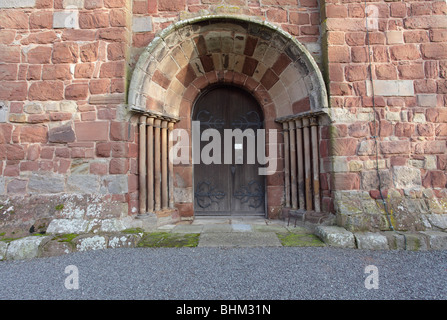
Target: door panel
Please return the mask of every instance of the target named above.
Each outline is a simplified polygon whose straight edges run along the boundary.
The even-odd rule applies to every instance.
[[[214,129],[220,134],[220,141],[209,140],[200,142],[200,150],[213,151],[222,151],[219,157],[221,164],[204,164],[202,158],[200,164],[194,164],[194,209],[196,214],[213,215],[223,215],[240,214],[247,215],[254,214],[259,215],[265,212],[264,176],[258,175],[259,164],[257,162],[255,148],[247,148],[248,140],[251,140],[252,146],[256,147],[256,129],[262,129],[262,113],[255,99],[243,90],[232,87],[218,87],[210,90],[201,96],[194,107],[193,120],[200,121],[200,131],[201,137],[205,129]],[[233,139],[225,149],[225,134],[224,129],[240,129],[246,136],[251,134],[251,138],[246,137],[241,140]],[[231,163],[225,163],[224,154],[228,155],[231,151]],[[213,146],[220,146],[220,150],[210,147],[211,141]],[[254,162],[247,163],[251,156]],[[215,153],[210,153],[214,160]]]

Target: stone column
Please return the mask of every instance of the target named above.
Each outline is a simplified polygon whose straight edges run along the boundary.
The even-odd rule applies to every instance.
[[[169,191],[169,208],[174,208],[174,172],[173,159],[170,159],[169,156],[168,156],[169,166],[168,164],[169,177],[169,181],[168,185]],[[168,138],[174,128],[174,122],[170,121],[168,125]],[[173,147],[173,142],[170,138],[168,141],[168,155],[171,151]]]
[[[139,214],[142,215],[147,212],[146,202],[147,198],[146,183],[146,116],[140,116],[139,121]]]
[[[154,117],[148,117],[147,120],[147,212],[154,212],[154,130],[153,126],[154,122]]]
[[[283,121],[284,146],[284,168],[285,190],[285,205],[288,209],[290,206],[290,182],[289,161],[289,138],[288,123]]]
[[[312,143],[312,155],[313,161],[312,159],[313,167],[313,185],[314,205],[314,209],[317,213],[321,211],[320,206],[320,196],[319,191],[320,193],[319,172],[319,155],[318,148],[319,150],[318,137],[318,123],[317,118],[313,117],[310,120],[311,131]]]
[[[296,154],[295,135],[295,123],[293,120],[289,122],[289,126],[290,154],[290,164],[291,186],[291,201],[292,207],[293,209],[297,209],[297,205],[298,199],[297,194],[297,190],[296,167],[296,160],[297,152]]]
[[[160,129],[161,119],[155,119],[154,124],[154,191],[155,207],[155,211],[160,211],[161,207],[161,167],[160,140]]]
[[[311,150],[310,146],[311,142],[309,128],[309,118],[303,118],[303,133],[304,155],[304,170],[305,194],[306,210],[311,212],[312,208],[312,203],[311,182],[311,157],[310,150]]]
[[[302,129],[302,120],[300,119],[295,120],[296,132],[297,166],[297,178],[299,206],[299,210],[305,210],[305,195],[304,172],[303,148]]]
[[[168,170],[167,137],[167,121],[162,119],[161,126],[161,205],[162,209],[168,209]]]

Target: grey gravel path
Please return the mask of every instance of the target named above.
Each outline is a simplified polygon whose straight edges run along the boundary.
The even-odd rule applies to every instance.
[[[0,299],[195,299],[203,300],[252,299],[284,300],[293,299],[447,299],[447,251],[414,252],[398,251],[376,251],[324,248],[219,248],[156,248],[112,249],[76,253],[63,256],[22,261],[0,261]],[[75,265],[79,272],[79,290],[67,290],[63,284],[68,276],[64,271],[68,265]],[[367,265],[377,266],[379,283],[379,289],[365,289],[365,280],[369,274],[364,273]]]

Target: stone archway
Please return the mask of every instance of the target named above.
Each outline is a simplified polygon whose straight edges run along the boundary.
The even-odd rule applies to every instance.
[[[203,89],[217,83],[224,83],[242,87],[256,98],[265,115],[265,129],[289,129],[289,123],[326,113],[328,106],[327,95],[322,75],[316,63],[305,47],[289,34],[267,22],[237,17],[219,16],[208,16],[178,22],[163,30],[149,45],[141,55],[134,70],[129,89],[128,104],[131,111],[141,115],[140,124],[140,133],[160,127],[161,132],[151,130],[151,140],[154,134],[162,140],[174,123],[176,128],[190,130],[191,111],[193,103]],[[193,166],[180,166],[174,167],[161,163],[158,169],[162,171],[162,177],[153,177],[156,187],[161,189],[155,197],[163,197],[164,189],[166,209],[158,202],[155,209],[169,211],[174,204],[182,217],[193,216],[191,175]],[[289,170],[289,140],[281,134],[277,143],[284,143],[286,154],[279,155],[281,165],[277,172],[267,177],[267,206],[268,216],[277,216],[283,206],[297,208],[298,201],[290,201],[297,189],[290,188],[290,183],[297,184]],[[145,193],[140,199],[140,213],[153,210],[154,205],[148,205],[146,194],[153,193],[145,188],[153,183],[145,182],[140,173],[140,192]],[[155,127],[152,121],[147,130],[148,119],[161,120]],[[146,175],[146,168],[139,171]],[[164,157],[158,146],[158,152]]]
[[[218,16],[210,16],[181,21],[163,30],[149,45],[141,55],[135,68],[129,89],[128,104],[133,111],[151,111],[178,117],[181,104],[185,94],[192,93],[187,91],[192,83],[200,85],[196,79],[208,75],[212,82],[213,72],[224,72],[226,81],[235,74],[243,75],[235,80],[240,82],[249,78],[247,87],[259,84],[251,90],[264,90],[271,96],[271,102],[275,103],[278,117],[309,111],[325,110],[328,106],[327,96],[324,81],[320,70],[307,49],[288,33],[267,22],[236,17]]]

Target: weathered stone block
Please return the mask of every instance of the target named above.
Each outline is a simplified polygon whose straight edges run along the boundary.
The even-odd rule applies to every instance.
[[[357,248],[361,249],[376,250],[384,250],[389,249],[388,244],[387,238],[385,236],[378,233],[366,232],[362,233],[355,233],[354,236],[357,244]]]
[[[109,134],[109,123],[104,121],[85,121],[83,122],[79,122],[75,123],[75,128],[76,136],[78,141],[95,141],[108,140]]]
[[[47,174],[33,173],[30,177],[28,185],[28,190],[33,193],[39,193],[43,194],[48,193],[54,193],[63,192],[65,188],[65,180],[63,175],[55,174]]]
[[[323,241],[328,245],[333,247],[350,248],[355,248],[355,239],[353,233],[350,232],[343,228],[334,226],[318,226],[315,230],[315,234]]]
[[[404,243],[404,249],[409,250],[416,251],[427,250],[429,249],[426,237],[423,234],[419,233],[401,233],[399,237],[403,237]]]
[[[67,124],[62,126],[51,128],[48,132],[48,138],[49,142],[56,143],[63,143],[74,142],[75,140],[75,134],[71,124]]]
[[[42,247],[41,252],[38,257],[46,257],[57,256],[70,253],[74,250],[71,244],[66,242],[56,241],[58,240],[52,240],[47,243]]]
[[[93,175],[78,175],[74,174],[76,175],[70,175],[67,180],[67,191],[85,193],[89,194],[93,193],[97,193],[99,190],[99,180],[97,176]]]
[[[389,249],[394,250],[409,250],[414,251],[427,250],[428,248],[425,236],[419,233],[387,231],[382,234],[387,238],[388,242]]]
[[[2,2],[0,2],[0,8],[31,8],[35,7],[36,3],[36,0],[2,0]]]
[[[141,16],[134,16],[132,22],[132,31],[135,32],[148,32],[152,31],[152,19],[151,17]]]
[[[103,177],[102,178],[102,183],[101,192],[103,193],[120,194],[124,194],[128,192],[128,182],[127,175],[111,175]]]
[[[7,260],[16,260],[29,259],[37,257],[39,252],[39,246],[45,242],[50,240],[50,237],[31,236],[27,237],[21,239],[15,240],[10,243],[7,250],[6,257]]]
[[[394,166],[393,169],[393,177],[394,183],[396,188],[409,188],[422,185],[421,175],[421,171],[419,169],[402,166]]]
[[[424,215],[424,217],[427,221],[426,224],[428,228],[433,228],[431,229],[438,230],[447,231],[447,215],[445,214],[426,214],[428,215]],[[444,202],[444,206],[445,208],[445,204]]]
[[[424,234],[427,238],[430,248],[430,249],[435,250],[446,250],[447,248],[447,233],[438,231],[422,231],[421,234]]]
[[[414,96],[414,91],[413,80],[373,80],[374,86],[374,94],[382,96]],[[372,95],[371,81],[366,81],[367,95],[370,96]]]
[[[118,232],[123,230],[127,228],[126,224],[120,219],[104,219],[101,224],[100,231],[107,232]]]
[[[47,233],[63,234],[74,233],[85,233],[88,231],[89,221],[81,219],[53,219],[50,223],[47,229]]]
[[[141,236],[137,234],[123,234],[121,235],[111,236],[109,239],[108,244],[108,248],[133,247],[135,247],[139,240],[140,240]]]
[[[107,240],[105,236],[95,235],[96,236],[92,236],[88,235],[90,236],[81,236],[75,239],[74,241],[76,244],[76,249],[79,251],[98,250],[107,248]]]
[[[67,11],[69,10],[65,11],[57,11],[53,13],[53,28],[58,29],[79,29],[79,11],[75,10]]]
[[[386,32],[386,34],[387,44],[400,44],[404,43],[403,34],[403,32],[399,30],[393,30]]]
[[[34,102],[30,102],[30,103],[25,104],[23,109],[25,113],[32,114],[42,114],[44,111],[41,103]]]
[[[0,261],[6,258],[6,254],[8,245],[9,244],[3,241],[0,241]]]
[[[437,105],[437,95],[435,94],[418,94],[417,97],[417,101],[419,106],[424,107],[436,107]]]

